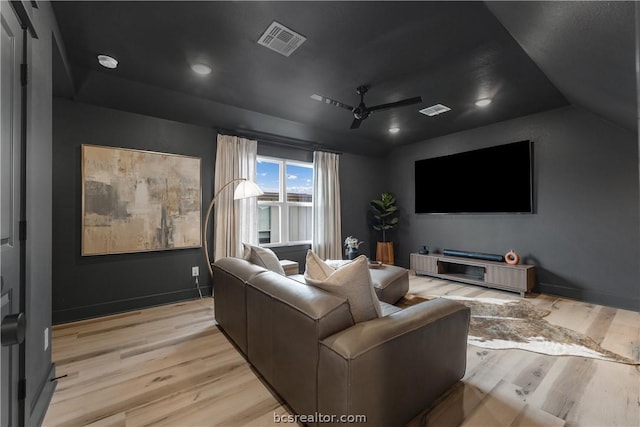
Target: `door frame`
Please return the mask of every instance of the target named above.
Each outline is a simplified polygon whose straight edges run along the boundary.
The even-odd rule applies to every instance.
[[[19,251],[18,295],[14,295],[9,302],[10,313],[22,313],[26,316],[26,244],[27,192],[27,153],[28,99],[27,72],[29,45],[30,37],[37,38],[29,12],[22,0],[6,2],[12,7],[5,9],[5,14],[13,12],[15,19],[20,27],[17,37],[21,38],[21,51],[16,53],[19,58],[20,66],[19,74],[20,88],[16,92],[19,98],[16,114],[20,114],[18,124],[20,131],[18,146],[20,151],[18,165],[18,182],[12,185],[19,185],[19,195],[18,218],[13,220],[12,225],[18,222],[16,243]],[[14,422],[19,426],[24,426],[27,418],[26,407],[26,345],[24,339],[17,347],[17,351],[11,353],[11,364],[10,369],[17,372],[17,388],[12,379],[11,390],[8,390],[11,408],[17,408],[17,414],[13,414],[9,421],[12,426]],[[17,361],[12,359],[17,353]],[[17,300],[17,304],[13,303]]]

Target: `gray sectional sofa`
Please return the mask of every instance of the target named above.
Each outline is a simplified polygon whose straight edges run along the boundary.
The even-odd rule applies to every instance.
[[[406,424],[463,377],[466,366],[466,349],[470,310],[460,304],[446,299],[436,299],[403,309],[381,302],[384,317],[354,324],[347,300],[260,267],[242,259],[224,258],[214,263],[215,316],[219,326],[236,345],[252,365],[295,414],[312,417],[302,420],[311,425],[322,415],[322,425],[348,425],[348,416],[365,415],[368,426],[401,426]]]

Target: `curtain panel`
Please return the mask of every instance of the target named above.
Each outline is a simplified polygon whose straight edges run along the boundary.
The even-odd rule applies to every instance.
[[[342,259],[341,218],[340,191],[339,166],[339,154],[316,151],[314,152],[313,211],[313,251],[323,259]]]
[[[255,182],[256,174],[257,141],[233,136],[218,134],[214,179],[214,193],[217,197],[214,209],[214,260],[226,257],[242,257],[243,253],[242,242],[258,245],[257,220],[257,201],[256,197],[238,200],[233,199],[234,191],[236,184],[230,186],[219,194],[218,193],[222,187],[234,179],[245,178]]]

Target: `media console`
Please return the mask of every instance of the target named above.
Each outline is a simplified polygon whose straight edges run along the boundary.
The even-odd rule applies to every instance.
[[[493,288],[517,292],[523,297],[532,290],[535,284],[535,266],[522,264],[512,265],[500,262],[488,261],[434,254],[423,255],[413,252],[410,256],[410,267],[418,275],[424,275]]]

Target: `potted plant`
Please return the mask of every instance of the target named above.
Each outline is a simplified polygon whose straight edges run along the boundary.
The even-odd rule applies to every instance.
[[[396,201],[395,197],[389,192],[383,192],[380,200],[371,200],[370,205],[370,225],[375,231],[382,232],[382,241],[377,241],[376,260],[386,264],[394,264],[393,242],[387,242],[386,236],[386,232],[395,229],[398,225],[398,221]]]

